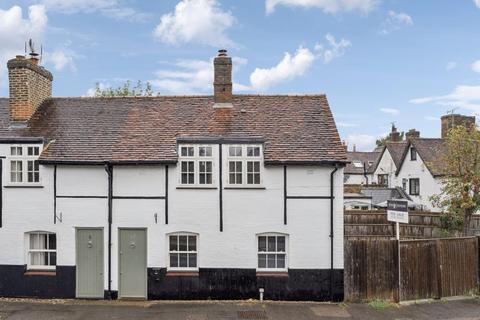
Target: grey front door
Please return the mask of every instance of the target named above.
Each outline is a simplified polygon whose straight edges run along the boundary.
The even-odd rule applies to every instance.
[[[147,233],[146,229],[119,229],[119,298],[128,298],[145,299],[147,296]]]
[[[76,230],[76,296],[79,298],[104,298],[104,282],[103,278],[104,264],[104,253],[103,249],[104,245],[103,240],[103,229],[84,229],[80,228]]]

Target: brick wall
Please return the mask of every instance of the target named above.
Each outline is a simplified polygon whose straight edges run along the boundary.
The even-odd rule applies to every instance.
[[[16,58],[8,61],[9,79],[9,86],[10,94],[9,98],[10,118],[13,121],[26,121],[31,117],[39,105],[46,99],[51,97],[52,93],[52,74],[45,69],[33,63],[28,59],[20,58]]]
[[[214,70],[215,68],[214,77],[214,95],[216,103],[232,103],[232,62],[231,58],[227,56],[220,55],[214,59]]]

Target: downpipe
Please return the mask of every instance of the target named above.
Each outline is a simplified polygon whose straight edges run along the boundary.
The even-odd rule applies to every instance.
[[[111,270],[112,262],[111,256],[112,238],[112,213],[113,179],[113,168],[111,163],[106,163],[105,168],[108,178],[108,289],[106,299],[111,300],[113,299],[112,295],[111,284],[112,280],[111,279],[112,274]]]
[[[334,175],[338,170],[338,166],[339,165],[335,164],[334,168],[330,175],[330,301],[333,301],[334,293],[333,295],[334,279]]]

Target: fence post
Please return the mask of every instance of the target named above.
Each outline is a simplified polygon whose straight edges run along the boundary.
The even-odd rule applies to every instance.
[[[442,279],[441,250],[441,241],[442,240],[438,239],[435,242],[435,255],[436,265],[437,271],[436,269],[437,285],[437,295],[438,293],[437,299],[441,299],[443,294],[442,291]]]
[[[398,286],[396,293],[395,302],[399,303],[401,299],[401,253],[400,239],[396,239],[397,253],[396,265],[397,269],[397,288]]]

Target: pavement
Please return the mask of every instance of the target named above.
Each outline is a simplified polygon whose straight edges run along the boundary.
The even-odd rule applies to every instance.
[[[308,302],[273,302],[245,301],[97,301],[75,300],[45,300],[23,299],[0,299],[0,320],[13,320],[28,319],[41,320],[45,319],[52,320],[66,319],[70,320],[83,319],[148,319],[191,320],[239,319],[252,320],[272,319],[281,320],[330,319],[334,320],[355,319],[367,320],[386,319],[404,320],[411,319],[437,319],[480,320],[480,298],[447,301],[443,300],[418,304],[400,305],[381,302],[366,304],[336,304]]]

